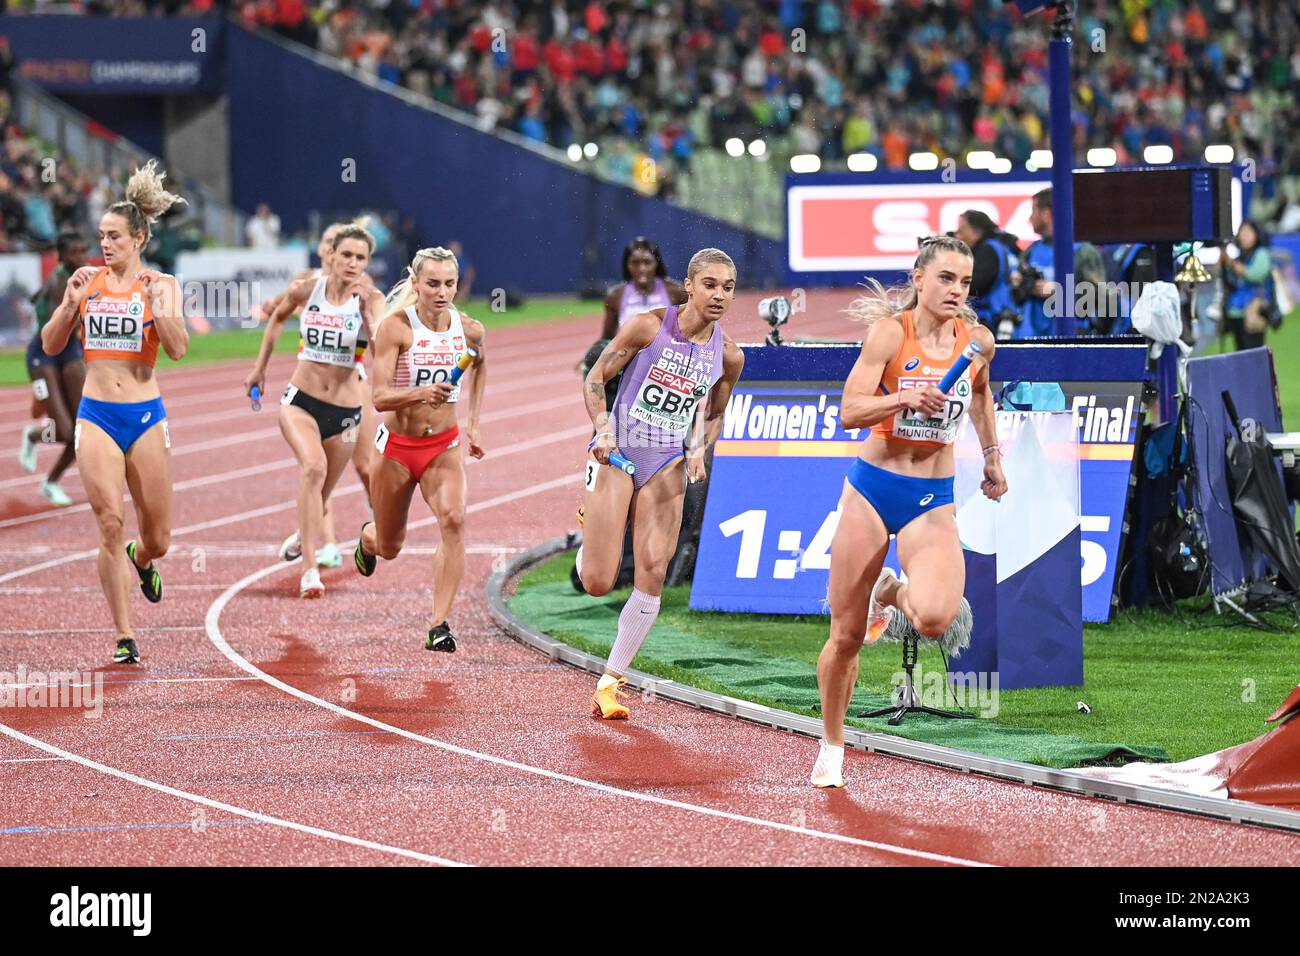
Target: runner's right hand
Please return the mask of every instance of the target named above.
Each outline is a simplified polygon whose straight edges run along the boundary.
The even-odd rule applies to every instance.
[[[265,383],[265,371],[260,369],[255,368],[244,380],[242,384],[244,395],[250,395],[255,384],[264,396],[266,392]]]
[[[595,443],[592,448],[592,452],[597,461],[603,465],[609,465],[609,456],[611,452],[617,451],[618,446],[612,431],[602,431],[597,434]]]
[[[947,397],[932,384],[928,384],[919,388],[907,389],[900,392],[900,398],[903,404],[911,409],[923,412],[928,415],[935,415],[947,408]]]
[[[76,307],[83,297],[90,282],[99,271],[99,267],[84,266],[77,269],[69,278],[66,285],[64,299],[64,304],[69,307]]]
[[[441,382],[423,389],[424,396],[423,401],[432,406],[437,407],[446,403],[452,392],[452,385],[448,382]]]

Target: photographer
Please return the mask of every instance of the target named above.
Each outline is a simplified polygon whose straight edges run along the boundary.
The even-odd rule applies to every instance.
[[[971,304],[980,323],[994,332],[999,340],[1010,339],[1020,319],[1012,297],[1012,278],[1015,271],[1017,241],[1015,237],[1002,232],[987,214],[976,210],[968,210],[959,216],[955,235],[971,248],[974,258],[970,290]]]
[[[1264,346],[1266,328],[1280,325],[1280,317],[1275,299],[1271,272],[1272,262],[1266,233],[1254,222],[1247,220],[1242,223],[1237,236],[1237,255],[1232,255],[1225,249],[1220,261],[1220,271],[1224,289],[1224,330],[1233,333],[1235,349],[1239,350]]]
[[[1055,317],[1048,314],[1046,304],[1056,285],[1053,234],[1052,189],[1048,188],[1034,194],[1029,223],[1039,238],[1023,252],[1021,270],[1013,279],[1013,296],[1023,312],[1016,338],[1056,335]],[[1104,264],[1099,250],[1089,243],[1075,242],[1074,246],[1075,258],[1075,282],[1072,289],[1079,332],[1099,331],[1098,322],[1101,312],[1095,305],[1105,297],[1101,295],[1106,278]],[[1087,284],[1093,284],[1092,294],[1085,294]],[[1067,285],[1062,294],[1071,291]]]

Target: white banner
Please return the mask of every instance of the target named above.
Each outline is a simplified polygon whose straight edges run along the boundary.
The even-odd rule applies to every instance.
[[[34,328],[34,311],[27,299],[40,287],[42,280],[41,257],[34,253],[0,254],[0,343],[6,346],[25,345]]]
[[[178,256],[176,276],[182,287],[187,315],[204,317],[219,324],[243,320],[254,306],[283,292],[297,273],[307,268],[309,261],[307,250],[302,248],[275,249],[208,248],[184,253]]]

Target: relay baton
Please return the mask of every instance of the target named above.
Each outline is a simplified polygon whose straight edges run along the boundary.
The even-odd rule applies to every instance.
[[[469,348],[459,357],[456,367],[452,370],[449,381],[454,388],[457,385],[465,370],[467,370],[477,356],[477,352],[473,348]]]
[[[609,464],[613,467],[618,468],[630,476],[635,474],[636,470],[636,466],[625,457],[615,450],[609,453]]]
[[[953,388],[957,381],[966,370],[975,356],[981,354],[982,350],[978,344],[970,341],[961,354],[939,383],[937,387],[940,392],[946,394]]]
[[[259,386],[253,385],[249,392],[249,396],[251,400],[251,410],[258,413],[261,409],[261,401],[262,393]]]

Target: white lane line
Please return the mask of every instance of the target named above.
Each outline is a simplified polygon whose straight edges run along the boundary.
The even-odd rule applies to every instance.
[[[67,628],[59,627],[43,629],[0,629],[0,635],[15,635],[48,636],[54,633],[64,634],[81,633],[117,633],[116,628],[110,627],[95,627]],[[206,629],[201,626],[143,626],[132,629],[138,633],[159,633],[175,631],[202,631]]]
[[[167,683],[228,682],[242,682],[258,680],[254,677],[230,676],[222,677],[186,677],[182,678],[148,677],[131,678],[120,680],[105,680],[105,684],[123,685],[143,685]],[[36,683],[13,684],[5,685],[17,689],[40,687],[88,687],[93,686],[91,682],[59,683],[52,685],[47,682],[34,682]]]
[[[726,820],[938,863],[984,867],[990,864],[758,818],[625,789],[475,751],[432,737],[419,734],[346,709],[329,701],[316,697],[266,673],[236,652],[225,639],[220,628],[220,615],[227,604],[247,586],[285,569],[284,563],[275,563],[250,574],[233,584],[212,603],[205,618],[209,640],[234,664],[277,689],[342,717],[360,722],[419,743],[430,745],[448,752],[598,792]],[[485,510],[569,484],[576,484],[581,476],[572,475],[480,502],[466,509],[470,513]],[[433,518],[410,524],[410,529],[433,523]]]
[[[265,814],[184,791],[98,762],[62,749],[54,745],[29,736],[0,722],[0,733],[50,754],[92,770],[177,798],[268,824],[355,846],[443,866],[463,866],[467,864],[413,850],[388,845]]]
[[[53,762],[66,760],[68,758],[60,757],[27,757],[23,758],[0,758],[0,763],[37,762]]]
[[[271,462],[188,480],[173,484],[173,492],[260,474],[282,468],[296,466],[296,458],[286,457]],[[173,451],[173,457],[233,445],[244,446],[256,440],[281,436],[277,428],[227,436]],[[516,406],[481,415],[480,424],[486,424],[518,417],[530,416],[538,412],[575,405],[571,397],[527,406]],[[88,501],[74,505],[41,511],[26,515],[0,520],[0,529],[30,524],[91,510]],[[43,473],[9,480],[9,484],[32,484],[45,481]],[[71,468],[67,474],[73,474],[77,469]],[[131,497],[126,491],[124,501]],[[488,456],[494,456],[489,446]],[[6,484],[0,481],[0,488]]]
[[[195,532],[251,520],[284,511],[296,509],[298,505],[297,498],[172,530],[172,539]],[[488,450],[489,457],[494,460],[556,442],[591,434],[590,424],[549,433],[495,450]],[[68,554],[9,572],[0,575],[0,584],[51,568],[98,555],[98,547]],[[332,499],[364,490],[363,486],[357,482],[334,489]]]

